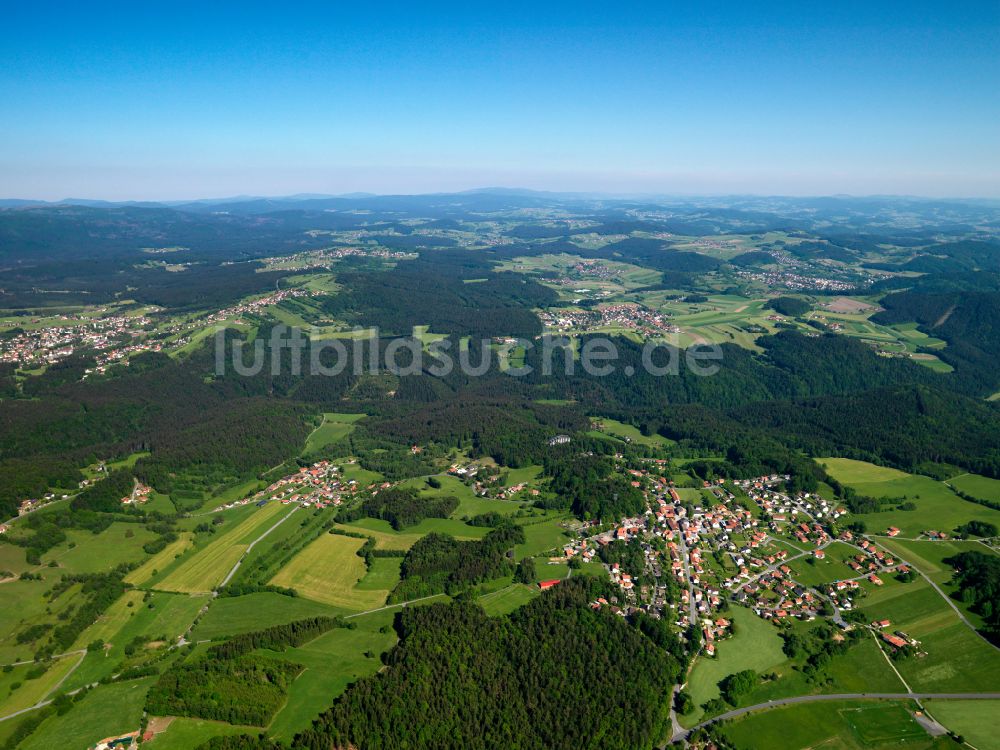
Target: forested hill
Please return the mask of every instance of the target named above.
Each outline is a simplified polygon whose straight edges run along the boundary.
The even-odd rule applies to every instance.
[[[297,737],[292,746],[314,750],[343,747],[385,750],[407,747],[472,750],[505,747],[577,750],[581,747],[633,750],[652,747],[668,730],[669,693],[680,671],[676,661],[635,628],[605,608],[595,611],[588,604],[597,595],[594,581],[573,578],[506,617],[489,618],[478,605],[465,601],[403,609],[395,624],[402,641],[387,656],[387,670],[354,683],[310,729]]]
[[[929,334],[946,341],[948,346],[934,352],[944,361],[952,365],[957,370],[953,378],[962,390],[980,395],[990,395],[1000,387],[1000,370],[996,367],[1000,357],[1000,291],[927,291],[919,287],[911,290],[887,295],[882,302],[885,310],[872,318],[877,322],[892,324],[914,321]]]

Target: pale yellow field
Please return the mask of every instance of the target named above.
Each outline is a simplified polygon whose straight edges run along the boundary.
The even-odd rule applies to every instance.
[[[358,590],[356,586],[366,573],[364,562],[356,553],[366,540],[325,533],[302,551],[271,580],[271,584],[295,589],[303,597],[334,606],[355,610],[373,609],[383,605],[389,592],[385,590]]]
[[[74,654],[56,660],[43,676],[33,680],[25,680],[20,687],[0,702],[0,714],[5,715],[27,708],[46,698],[57,685],[79,665],[85,654]]]
[[[132,571],[124,578],[125,582],[140,586],[151,578],[154,571],[162,570],[180,554],[184,553],[193,544],[193,535],[187,532],[180,534],[178,539],[153,556],[139,567]]]
[[[193,554],[155,587],[160,590],[186,593],[207,592],[213,590],[228,573],[246,550],[250,542],[277,521],[282,512],[290,513],[288,508],[277,503],[271,503],[255,511],[231,530]]]
[[[827,457],[815,459],[820,465],[825,466],[829,474],[839,481],[846,484],[853,484],[861,482],[882,482],[906,478],[910,475],[898,470],[852,459]]]
[[[407,550],[421,538],[422,534],[416,534],[377,531],[360,525],[367,519],[362,519],[362,521],[352,525],[337,524],[338,528],[354,533],[361,533],[376,539],[376,549],[397,550]]]
[[[98,639],[106,643],[112,641],[113,637],[117,634],[130,618],[136,607],[141,606],[144,592],[137,590],[130,590],[117,600],[90,626],[81,633],[74,645],[74,649],[84,648],[90,643]],[[128,606],[131,601],[132,607]]]

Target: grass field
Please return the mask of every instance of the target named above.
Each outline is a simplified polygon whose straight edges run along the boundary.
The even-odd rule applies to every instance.
[[[0,584],[0,593],[4,606],[0,607],[0,663],[19,661],[33,658],[34,650],[31,644],[17,644],[15,636],[17,632],[30,625],[46,622],[55,624],[57,616],[68,608],[75,605],[80,590],[80,586],[72,586],[52,603],[48,603],[44,594],[58,578],[58,574],[46,568],[41,571],[44,580],[21,581],[15,580]]]
[[[917,655],[895,663],[896,667],[913,690],[925,692],[971,692],[995,690],[1000,669],[1000,652],[985,642],[972,630],[962,622],[944,599],[928,584],[921,579],[907,584],[892,582],[872,592],[859,602],[868,619],[890,619],[893,630],[901,630],[921,642],[921,649],[926,655]]]
[[[855,549],[839,542],[834,542],[825,549],[825,558],[820,560],[811,557],[796,560],[790,564],[795,572],[795,580],[807,586],[814,586],[833,581],[853,578],[858,575],[842,561],[858,552]]]
[[[479,597],[478,602],[490,616],[501,615],[509,613],[530,601],[540,594],[538,588],[516,583],[506,587]]]
[[[370,568],[355,588],[361,591],[390,591],[398,584],[400,577],[400,567],[403,559],[399,557],[373,557]]]
[[[360,589],[357,584],[367,575],[364,560],[356,554],[366,541],[337,534],[323,534],[299,553],[271,579],[270,584],[294,589],[303,597],[339,608],[362,611],[384,605],[389,589]]]
[[[96,741],[115,734],[138,730],[146,691],[156,678],[146,678],[117,684],[99,686],[75,705],[66,714],[48,719],[18,747],[24,750],[48,750],[52,748],[83,748],[93,745]]]
[[[909,474],[863,462],[840,459],[820,458],[817,462],[828,467],[830,474],[862,495],[900,499],[904,498],[916,504],[916,511],[888,510],[884,512],[857,515],[868,524],[869,533],[883,533],[890,525],[901,529],[901,537],[916,537],[928,529],[951,533],[958,526],[974,519],[991,522],[1000,526],[1000,511],[963,500],[944,483],[926,476]]]
[[[278,503],[270,503],[262,508],[256,509],[237,525],[213,540],[203,547],[192,552],[165,578],[156,585],[158,589],[181,592],[208,592],[218,585],[246,550],[249,544],[278,520],[282,514],[286,515],[292,511]]]
[[[867,748],[891,748],[904,747],[913,750],[948,746],[935,743],[917,723],[910,713],[911,706],[904,702],[880,702],[847,701],[792,705],[752,714],[735,720],[725,725],[723,732],[738,748],[772,748],[784,750],[795,750],[807,748],[823,748],[827,750],[863,750]]]
[[[353,431],[355,422],[367,415],[361,414],[324,413],[321,425],[308,436],[303,451],[303,456],[318,452],[328,446],[341,440]]]
[[[974,700],[968,701],[936,700],[926,702],[925,706],[930,714],[939,722],[950,730],[964,736],[965,740],[978,750],[1000,750],[1000,701],[986,701]]]
[[[858,483],[881,482],[907,478],[911,475],[899,470],[852,459],[830,457],[816,458],[816,461],[841,483],[852,485]]]
[[[162,550],[151,557],[140,566],[126,575],[124,581],[139,587],[149,581],[155,573],[162,570],[181,555],[185,553],[193,544],[193,534],[183,532],[178,535],[177,540],[169,544]]]
[[[186,750],[197,747],[213,737],[234,735],[246,733],[256,736],[261,730],[256,727],[249,727],[199,719],[183,717],[177,717],[172,719],[166,730],[155,735],[154,739],[142,745],[155,750]]]
[[[503,514],[512,514],[524,507],[520,502],[505,500],[493,500],[476,496],[472,488],[464,484],[459,478],[449,475],[439,475],[435,477],[441,484],[441,488],[432,488],[427,483],[426,478],[422,477],[406,480],[400,483],[400,487],[417,489],[421,496],[426,498],[453,496],[459,500],[459,505],[451,515],[451,519],[460,519],[491,511]]]
[[[774,626],[757,617],[748,609],[741,607],[732,607],[729,615],[737,627],[734,637],[717,643],[717,653],[715,657],[700,656],[689,675],[687,689],[693,699],[696,708],[692,713],[684,716],[682,722],[687,726],[696,725],[703,715],[701,704],[719,696],[718,682],[728,675],[749,668],[761,673],[787,660],[782,651],[782,642]]]
[[[526,539],[525,543],[514,546],[517,559],[525,557],[537,556],[551,551],[553,555],[561,552],[561,548],[568,540],[561,525],[569,517],[564,515],[557,515],[541,521],[523,524]]]
[[[977,498],[1000,502],[1000,480],[973,474],[962,474],[948,480],[948,483],[963,492]]]
[[[316,616],[335,616],[345,612],[339,609],[301,598],[295,598],[268,592],[235,597],[222,597],[213,601],[208,611],[193,630],[192,639],[196,640],[221,638]]]
[[[306,728],[317,715],[328,707],[334,698],[344,691],[349,684],[360,677],[375,673],[382,665],[379,656],[396,642],[396,635],[391,626],[395,610],[391,610],[353,618],[354,629],[335,629],[300,647],[281,652],[281,658],[305,665],[305,669],[291,686],[287,703],[274,718],[268,730],[270,734],[280,740],[287,742],[299,731]]]
[[[456,519],[426,518],[419,523],[400,531],[394,530],[388,522],[378,519],[364,518],[345,524],[338,524],[340,528],[369,535],[376,539],[378,548],[389,549],[408,549],[421,537],[432,532],[449,534],[458,539],[480,539],[491,530],[487,527],[474,527]]]
[[[997,554],[994,550],[979,542],[954,540],[942,541],[912,541],[896,539],[878,539],[882,546],[906,560],[940,586],[951,596],[957,592],[957,587],[952,584],[952,568],[943,560],[964,551],[977,551],[987,554]],[[971,611],[966,603],[960,599],[951,599],[978,628],[983,625],[981,616]]]
[[[202,607],[210,601],[207,596],[195,596],[157,592],[150,594],[149,601],[143,602],[144,592],[136,590],[127,592],[101,615],[95,623],[84,631],[74,644],[74,648],[83,648],[97,639],[111,645],[106,651],[88,652],[80,666],[67,680],[63,687],[70,690],[95,682],[113,673],[126,656],[125,647],[136,638],[146,642],[161,642],[165,645],[173,643],[188,629]]]
[[[121,563],[141,561],[147,556],[142,547],[145,543],[155,539],[155,535],[147,530],[140,524],[116,522],[100,533],[96,535],[89,531],[71,530],[67,531],[67,541],[44,555],[42,559],[44,565],[55,559],[60,568],[76,573],[90,573],[106,571]],[[71,543],[76,545],[70,548]]]
[[[657,434],[646,436],[635,426],[607,418],[600,418],[603,425],[602,430],[596,430],[589,433],[597,436],[609,435],[627,442],[653,447],[664,447],[675,442]]]
[[[53,689],[77,667],[83,656],[74,654],[63,658],[54,660],[44,674],[34,679],[27,679],[26,675],[35,666],[30,664],[17,667],[11,672],[3,674],[0,682],[0,715],[6,715],[29,707],[46,698]],[[17,681],[22,684],[12,692],[10,689]]]

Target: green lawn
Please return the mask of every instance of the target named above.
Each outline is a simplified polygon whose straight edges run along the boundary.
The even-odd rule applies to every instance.
[[[873,589],[867,598],[858,601],[869,620],[888,619],[892,622],[892,630],[901,630],[920,641],[926,655],[910,657],[895,664],[913,690],[925,692],[974,692],[995,690],[1000,669],[1000,651],[986,643],[973,631],[962,622],[948,604],[931,586],[921,579],[907,584],[892,582],[878,589]]]
[[[1000,511],[960,499],[945,483],[920,475],[912,475],[863,462],[840,459],[821,458],[816,461],[826,466],[833,476],[863,495],[913,501],[917,510],[910,511],[892,510],[855,516],[865,521],[871,533],[883,533],[890,525],[900,528],[902,537],[915,537],[928,530],[936,530],[950,533],[958,526],[974,519],[991,522],[1000,527]]]
[[[928,712],[939,722],[951,731],[963,735],[966,741],[979,750],[1000,750],[1000,701],[992,700],[971,700],[967,701],[933,700],[925,703]]]
[[[520,544],[515,547],[515,554],[518,559],[530,556],[547,555],[562,556],[562,546],[570,541],[561,525],[569,517],[564,515],[559,515],[540,521],[523,524],[526,540],[524,544]]]
[[[382,665],[379,655],[396,644],[396,635],[391,626],[395,611],[391,610],[354,618],[350,621],[358,626],[353,629],[336,628],[307,644],[281,652],[280,657],[307,666],[291,686],[287,703],[274,718],[268,730],[269,734],[280,740],[287,742],[298,732],[306,728],[352,682],[361,677],[375,673]]]
[[[256,736],[261,730],[257,727],[248,727],[207,720],[182,717],[176,717],[171,720],[166,730],[155,735],[154,739],[142,746],[156,750],[189,750],[200,745],[213,737],[234,735],[246,733]]]
[[[791,705],[747,715],[726,724],[722,732],[739,748],[773,748],[777,750],[797,750],[807,748],[824,748],[842,750],[865,750],[869,748],[907,748],[911,750],[924,750],[930,748],[958,747],[948,740],[932,740],[910,714],[911,706],[904,702],[881,702],[845,701]]]
[[[303,451],[303,455],[309,455],[320,451],[328,446],[341,440],[352,432],[357,421],[366,416],[365,414],[323,413],[323,423],[308,436]]]
[[[509,613],[535,598],[540,593],[538,588],[521,584],[512,584],[509,586],[489,593],[479,597],[478,602],[489,615],[501,615]]]
[[[683,716],[683,723],[687,726],[696,725],[703,715],[701,705],[708,700],[719,697],[718,682],[728,675],[750,668],[760,673],[771,669],[787,660],[782,651],[782,641],[773,625],[759,618],[746,608],[733,606],[727,616],[736,624],[736,634],[731,638],[717,643],[716,657],[699,656],[689,676],[687,687],[696,707],[693,713]]]
[[[115,734],[138,730],[146,693],[155,678],[146,678],[117,684],[99,686],[77,703],[66,714],[48,719],[18,747],[24,750],[49,750],[53,748],[83,748]]]
[[[293,598],[279,594],[265,592],[236,597],[222,597],[215,599],[194,630],[192,636],[194,640],[219,638],[239,634],[314,616],[336,616],[346,611],[298,597]]]

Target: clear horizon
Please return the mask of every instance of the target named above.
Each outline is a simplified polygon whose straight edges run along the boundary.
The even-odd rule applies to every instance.
[[[583,193],[667,195],[902,195],[938,198],[1000,198],[1000,2],[847,2],[817,9],[780,1],[759,9],[732,1],[696,8],[675,2],[615,7],[584,3],[471,8],[463,5],[334,7],[309,3],[286,9],[252,2],[227,7],[182,3],[144,8],[115,3],[51,10],[23,5],[8,9],[0,37],[6,63],[0,71],[0,196],[33,200],[173,201],[200,196],[453,192],[491,186]]]

